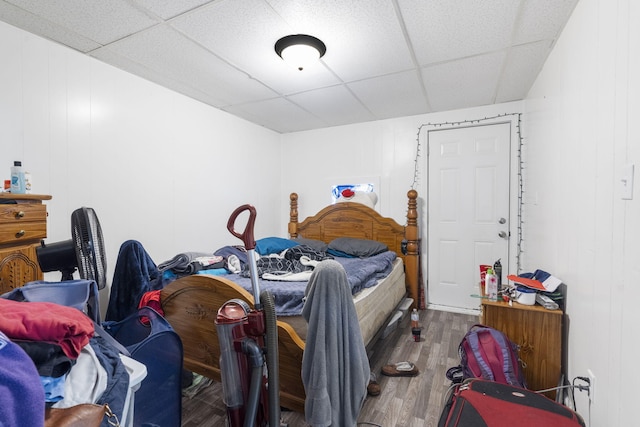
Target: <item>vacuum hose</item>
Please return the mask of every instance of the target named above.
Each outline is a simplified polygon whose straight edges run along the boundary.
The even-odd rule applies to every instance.
[[[280,404],[279,393],[280,389],[279,380],[278,336],[275,309],[275,304],[273,296],[268,290],[261,293],[261,298],[264,308],[266,327],[267,366],[268,374],[269,415],[269,427],[280,427]]]
[[[250,339],[244,339],[242,342],[242,353],[248,356],[249,364],[251,367],[251,381],[245,416],[244,427],[253,427],[256,418],[263,374],[264,359],[262,353],[262,351],[256,342]]]

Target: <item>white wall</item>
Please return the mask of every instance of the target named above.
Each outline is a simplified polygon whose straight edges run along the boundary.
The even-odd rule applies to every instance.
[[[299,216],[300,220],[315,212],[330,202],[331,185],[352,182],[357,183],[377,181],[379,198],[376,208],[382,215],[393,218],[402,225],[406,222],[407,192],[413,187],[419,192],[419,207],[424,208],[425,202],[423,197],[426,193],[426,152],[424,137],[426,130],[421,134],[422,142],[420,157],[416,158],[418,132],[421,125],[481,120],[487,117],[521,112],[523,106],[519,101],[497,105],[421,115],[287,134],[282,135],[282,150],[283,162],[282,181],[283,197],[291,192],[299,193]],[[418,166],[417,180],[414,185],[416,159]]]
[[[640,31],[637,25],[640,19],[640,4],[633,0],[580,0],[560,39],[526,100],[525,123],[527,166],[525,202],[525,264],[529,269],[542,268],[563,279],[568,288],[567,312],[569,320],[569,378],[586,375],[589,368],[596,376],[596,401],[589,407],[585,392],[576,396],[578,409],[593,426],[620,426],[637,424],[635,388],[640,375],[635,366],[638,349],[637,306],[640,296],[640,194],[638,190],[640,167],[640,132],[636,126],[640,111]],[[619,193],[621,173],[624,166],[634,163],[636,168],[634,200],[622,200]]]
[[[415,118],[403,118],[286,134],[282,136],[282,165],[282,184],[283,196],[296,191],[299,195],[299,216],[300,220],[316,212],[321,208],[331,202],[331,185],[353,183],[374,183],[379,197],[377,208],[383,215],[393,217],[400,220],[406,216],[406,195],[411,187],[415,155],[417,126]]]
[[[224,245],[241,243],[226,230],[227,220],[235,208],[248,202],[257,208],[256,238],[277,234],[287,219],[277,207],[281,203],[286,210],[287,200],[280,200],[280,135],[165,89],[73,51],[0,22],[0,171],[4,170],[6,180],[13,160],[20,160],[33,177],[34,193],[53,195],[48,203],[48,243],[70,239],[70,215],[78,206],[94,207],[100,220],[107,248],[108,278],[112,277],[120,244],[129,239],[139,240],[157,264],[183,251],[211,252]],[[59,280],[59,274],[48,273],[47,280]]]

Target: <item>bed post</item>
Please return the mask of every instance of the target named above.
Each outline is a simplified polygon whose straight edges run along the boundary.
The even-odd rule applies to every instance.
[[[411,308],[419,308],[419,290],[418,288],[419,280],[420,244],[417,219],[418,215],[417,210],[417,202],[418,192],[412,189],[408,191],[407,195],[408,199],[407,224],[405,228],[406,249],[405,264],[406,282],[410,296],[414,300]]]
[[[294,192],[290,194],[290,221],[288,225],[288,232],[290,238],[297,238],[298,234],[297,230],[298,222],[298,202],[297,204],[298,197],[297,193]]]

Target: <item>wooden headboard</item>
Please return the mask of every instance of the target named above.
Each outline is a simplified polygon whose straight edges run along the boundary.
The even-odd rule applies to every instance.
[[[290,193],[290,220],[288,226],[288,231],[290,238],[300,237],[318,240],[328,243],[338,237],[349,237],[367,239],[382,242],[399,255],[404,260],[407,289],[409,294],[414,299],[414,307],[417,307],[418,298],[419,250],[419,236],[417,218],[417,191],[411,189],[407,194],[408,200],[406,225],[400,225],[393,219],[381,216],[378,212],[362,204],[354,202],[337,203],[327,206],[315,215],[298,222],[298,193]]]

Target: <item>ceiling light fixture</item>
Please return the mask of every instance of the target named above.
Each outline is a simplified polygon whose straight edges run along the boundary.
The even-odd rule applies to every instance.
[[[325,54],[326,50],[325,44],[319,39],[310,35],[300,34],[284,36],[276,42],[274,47],[277,54],[286,62],[291,64],[301,71],[306,67],[315,62]]]

